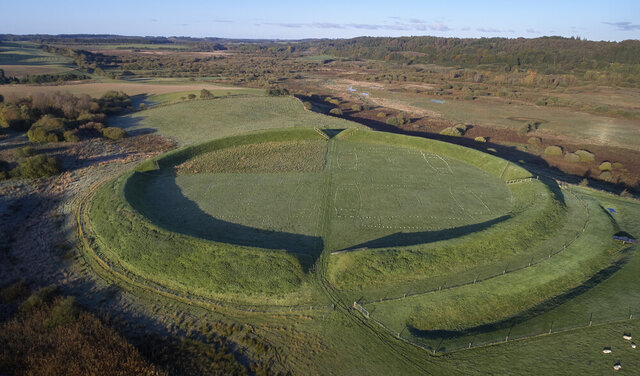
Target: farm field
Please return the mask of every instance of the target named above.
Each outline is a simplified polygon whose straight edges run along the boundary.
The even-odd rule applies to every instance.
[[[77,95],[81,95],[86,94],[95,97],[100,97],[106,92],[115,90],[124,92],[129,95],[135,97],[140,97],[139,102],[147,99],[151,103],[163,103],[177,100],[190,94],[194,94],[199,95],[200,90],[205,89],[210,90],[214,95],[219,96],[227,95],[228,93],[235,94],[263,94],[262,90],[240,88],[201,83],[195,82],[191,83],[185,80],[180,81],[175,81],[145,82],[141,83],[133,82],[94,82],[88,83],[66,84],[51,86],[13,85],[6,85],[0,86],[0,94],[8,97],[12,96],[16,96],[20,97],[37,92],[47,93],[62,92],[67,92]]]
[[[224,137],[262,129],[293,127],[343,128],[360,127],[357,123],[349,122],[339,118],[329,117],[306,111],[302,107],[299,101],[291,97],[277,98],[279,97],[252,96],[240,98],[222,98],[211,100],[186,102],[164,107],[155,108],[116,118],[112,120],[111,125],[117,126],[129,131],[138,131],[142,132],[151,131],[173,139],[181,145],[191,144],[205,140]]]
[[[49,74],[53,74],[69,72],[75,70],[75,66],[72,60],[67,58],[45,52],[41,50],[35,45],[25,43],[5,42],[0,42],[0,69],[4,70],[6,76],[11,76],[22,77],[28,75]]]
[[[640,139],[640,133],[637,120],[621,119],[575,111],[567,108],[516,104],[507,104],[503,98],[480,98],[476,100],[463,100],[447,99],[442,103],[436,103],[431,100],[438,98],[422,94],[399,93],[369,89],[371,101],[375,103],[378,97],[401,106],[410,106],[427,111],[444,119],[456,122],[517,130],[522,127],[523,122],[512,119],[517,118],[525,118],[542,120],[540,127],[533,135],[543,136],[548,135],[558,136],[572,143],[588,143],[613,145],[639,151]],[[606,94],[602,94],[603,101],[610,97]],[[598,101],[593,96],[589,101]],[[638,97],[638,93],[634,93],[632,97]]]

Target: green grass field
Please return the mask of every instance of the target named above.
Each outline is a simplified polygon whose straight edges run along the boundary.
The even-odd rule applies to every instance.
[[[65,73],[76,69],[71,59],[45,52],[40,49],[35,45],[26,43],[2,42],[0,45],[0,69],[4,70],[6,76],[13,76],[22,77],[28,75]]]
[[[193,90],[177,91],[160,94],[154,94],[147,97],[144,101],[150,104],[154,104],[163,103],[161,104],[180,102],[185,100],[182,98],[188,98],[189,94],[192,94],[199,98],[201,89],[195,89]],[[223,88],[217,88],[211,85],[208,89],[212,95],[220,97],[223,96],[250,95],[261,95],[265,92],[263,90],[247,88],[235,88],[231,89]],[[147,83],[150,85],[153,83]]]
[[[517,269],[537,257],[533,266],[473,286],[447,290],[436,295],[421,294],[402,300],[371,304],[377,318],[393,327],[409,325],[416,330],[458,329],[511,317],[582,283],[592,275],[609,265],[614,257],[609,252],[611,231],[595,220],[609,221],[607,217],[594,214],[589,223],[601,232],[590,231],[590,236],[605,236],[606,242],[581,237],[563,252],[550,247],[570,243],[583,222],[567,219],[586,215],[575,201],[562,203],[543,183],[525,178],[523,182],[505,186],[503,179],[529,174],[492,156],[444,143],[354,129],[342,132],[328,141],[317,129],[281,130],[233,137],[180,149],[156,160],[160,170],[148,163],[112,188],[124,200],[115,215],[107,207],[107,197],[113,192],[105,188],[101,206],[92,208],[93,224],[112,262],[153,283],[221,300],[226,293],[233,301],[255,301],[259,296],[274,296],[281,302],[300,303],[313,295],[309,274],[321,253],[339,252],[330,256],[329,279],[346,298],[362,294],[372,297],[412,288],[433,286],[434,278],[471,277],[473,273],[511,267]],[[236,263],[230,260],[254,252],[267,274],[253,272],[249,256]],[[165,249],[142,257],[139,242],[150,236],[155,249]],[[460,310],[456,303],[462,294],[477,311]],[[487,291],[493,291],[496,300],[486,299]],[[133,225],[141,228],[135,231],[122,229]],[[531,291],[532,280],[540,286]],[[550,262],[539,262],[549,254]],[[429,312],[428,318],[415,312]],[[425,298],[433,307],[425,307]]]
[[[358,124],[338,118],[325,116],[304,110],[302,104],[294,98],[288,97],[254,97],[224,98],[202,101],[191,101],[152,109],[116,118],[109,124],[123,128],[128,131],[141,130],[150,130],[173,139],[181,145],[186,145],[212,139],[230,136],[263,129],[295,127],[343,128],[360,127]]]
[[[572,374],[574,370],[597,374],[610,373],[614,362],[622,360],[625,370],[638,369],[633,351],[620,335],[639,328],[637,321],[621,321],[640,308],[640,291],[636,291],[638,258],[611,241],[611,235],[621,229],[633,234],[640,218],[640,205],[585,189],[562,190],[551,182],[532,179],[530,172],[492,156],[450,144],[397,135],[351,129],[329,139],[311,127],[343,128],[348,122],[334,118],[302,126],[296,123],[314,115],[289,108],[290,98],[238,97],[182,103],[135,113],[151,115],[142,121],[187,146],[148,162],[97,191],[89,212],[94,251],[113,270],[147,291],[170,293],[190,300],[279,312],[274,315],[229,313],[232,320],[255,324],[272,343],[283,349],[289,369],[319,373],[393,373],[401,368],[404,374],[527,374],[534,367],[549,374]],[[347,305],[357,299],[370,312],[370,320],[355,310],[350,313],[332,309],[333,298],[326,296],[317,280],[323,272],[337,294]],[[237,109],[245,106],[261,109],[264,120],[251,124],[253,116]],[[198,144],[188,140],[190,129],[217,140]],[[261,127],[275,128],[280,113],[290,114],[279,123],[294,128],[251,133]],[[589,279],[622,258],[621,264],[595,281]],[[170,109],[180,106],[184,130],[169,121],[179,118]],[[615,361],[601,354],[605,345],[614,348]],[[228,127],[207,133],[203,124]],[[350,314],[373,326],[354,325]],[[397,333],[423,348],[394,339]],[[307,306],[303,316],[287,308]],[[236,100],[235,114],[223,108]],[[452,287],[476,278],[478,283]],[[605,208],[615,208],[616,214],[608,215]],[[530,338],[552,329],[553,334]],[[389,330],[378,327],[373,320],[383,323]],[[385,334],[390,342],[377,342]],[[451,287],[428,293],[439,286]],[[443,355],[431,356],[433,348]],[[186,117],[184,109],[195,110]],[[595,326],[587,327],[591,317]]]

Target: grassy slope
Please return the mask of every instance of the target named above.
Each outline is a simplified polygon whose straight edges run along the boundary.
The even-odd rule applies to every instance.
[[[485,230],[469,234],[460,233],[456,238],[427,245],[386,249],[377,249],[332,255],[330,272],[334,282],[348,299],[360,299],[366,302],[436,289],[442,286],[458,285],[477,279],[481,280],[508,270],[513,270],[548,258],[550,251],[557,252],[566,244],[575,239],[577,233],[582,230],[585,220],[584,207],[575,199],[568,200],[568,212],[564,211],[555,201],[551,200],[544,185],[527,183],[511,186],[515,199],[512,219],[496,224]]]
[[[584,282],[593,275],[610,264],[618,248],[611,239],[614,232],[614,228],[608,217],[602,213],[597,213],[598,207],[592,203],[590,220],[584,235],[564,251],[550,259],[532,267],[473,285],[412,297],[401,300],[372,304],[370,309],[375,311],[375,316],[399,331],[406,325],[422,330],[433,330],[437,329],[456,330],[508,318]]]
[[[244,94],[260,95],[264,92],[261,90],[222,86],[204,82],[183,80],[161,81],[146,80],[126,81],[101,78],[99,82],[95,81],[75,84],[49,85],[0,85],[0,94],[7,96],[15,95],[20,97],[38,92],[46,93],[61,92],[67,92],[77,95],[86,94],[98,98],[108,91],[115,90],[122,91],[133,97],[134,103],[161,103],[176,100],[191,93],[198,95],[201,89],[207,89],[217,96]],[[147,96],[151,96],[151,100],[147,101]]]
[[[129,130],[150,129],[175,140],[182,145],[187,145],[212,139],[225,137],[257,130],[265,129],[297,127],[338,128],[359,127],[356,123],[349,122],[339,118],[325,116],[304,110],[299,101],[291,97],[245,97],[241,98],[225,98],[203,101],[192,101],[148,110],[117,118],[111,124]]]
[[[181,102],[183,98],[188,98],[189,93],[200,97],[200,92],[203,87],[190,90],[183,90],[159,94],[151,95],[144,101],[152,104],[163,103],[170,103]],[[263,94],[263,90],[247,88],[217,88],[214,86],[209,86],[207,90],[208,90],[215,96],[247,95],[259,95]],[[151,86],[153,83],[149,83]]]
[[[632,349],[629,343],[621,338],[623,333],[632,333],[635,338],[640,330],[640,322],[637,318],[640,311],[640,285],[637,280],[640,273],[640,258],[634,251],[628,263],[612,276],[589,290],[554,309],[513,328],[512,336],[539,333],[551,328],[585,327],[591,317],[594,325],[628,318],[630,310],[635,319],[611,324],[607,324],[493,346],[455,353],[441,358],[444,364],[453,364],[463,372],[469,374],[497,373],[526,374],[535,369],[536,373],[557,375],[576,374],[610,374],[614,362],[621,361],[624,372],[635,374],[640,368],[636,349]],[[640,224],[640,203],[601,193],[588,189],[580,189],[580,193],[598,201],[605,207],[613,207],[616,211],[615,218],[621,229],[637,237]],[[509,328],[485,336],[485,338],[494,340],[500,336],[504,339]],[[465,344],[460,341],[444,341],[442,346],[456,348]],[[613,354],[602,354],[602,348],[611,346]],[[483,340],[471,336],[465,342]]]
[[[623,345],[629,345],[618,337],[624,331],[637,331],[639,327],[636,321],[625,324],[617,324],[560,334],[457,353],[428,361],[429,356],[417,350],[423,360],[433,364],[431,370],[437,373],[452,373],[456,370],[465,374],[485,374],[489,372],[500,374],[513,373],[526,374],[535,369],[548,374],[564,374],[577,372],[598,373],[610,372],[613,362],[602,356],[602,346],[613,345],[618,359],[622,360],[626,369],[637,369],[640,365],[636,364],[631,350],[623,350]],[[323,321],[318,317],[297,328],[306,332],[301,334],[315,351],[311,351],[307,348],[295,348],[302,340],[287,341],[280,331],[272,333],[272,342],[287,350],[286,357],[288,366],[299,372],[342,373],[351,369],[355,372],[373,373],[377,372],[394,373],[402,370],[402,374],[425,373],[412,368],[414,363],[403,360],[371,336],[354,327],[350,322]],[[624,269],[606,282],[617,280],[617,276],[624,276],[617,285],[602,290],[593,303],[605,312],[610,306],[604,303],[640,295],[635,289],[629,289],[629,283],[634,283],[637,273],[634,269],[626,273]],[[626,216],[638,221],[640,213],[636,208]],[[619,212],[625,212],[627,203],[621,201],[616,208]],[[588,293],[584,295],[587,303],[591,300]],[[256,321],[255,317],[242,320]]]
[[[254,249],[202,240],[164,230],[149,223],[132,210],[124,199],[123,182],[121,178],[116,184],[104,186],[93,201],[90,214],[99,245],[105,259],[110,260],[114,268],[121,268],[152,282],[158,283],[180,293],[197,295],[219,300],[239,300],[251,303],[265,303],[265,296],[269,296],[271,304],[285,304],[309,299],[310,294],[302,267],[296,257],[283,251],[266,251],[258,252]]]
[[[5,75],[22,77],[28,74],[50,74],[61,73],[74,70],[74,66],[71,59],[48,53],[41,50],[34,45],[20,43],[2,42],[0,45],[0,69],[5,70]]]
[[[123,268],[143,278],[176,290],[221,300],[238,300],[265,303],[264,297],[269,296],[269,303],[291,304],[309,300],[311,295],[303,267],[309,267],[313,260],[309,260],[308,256],[290,253],[281,249],[263,250],[198,239],[157,227],[141,217],[139,210],[160,226],[171,227],[156,216],[159,212],[148,206],[147,187],[159,178],[141,173],[123,175],[116,183],[104,186],[93,202],[90,213],[95,230],[103,247],[104,255],[116,264],[121,262]],[[248,142],[298,140],[325,140],[316,131],[307,128],[294,131],[261,133],[215,141],[172,152],[160,158],[158,164],[172,171],[172,166],[200,153]],[[181,218],[172,215],[170,219],[175,222]],[[250,238],[260,234],[244,234]]]

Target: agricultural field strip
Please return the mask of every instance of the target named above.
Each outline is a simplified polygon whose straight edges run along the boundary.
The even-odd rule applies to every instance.
[[[357,302],[360,304],[371,304],[388,301],[399,300],[403,299],[407,297],[422,295],[458,288],[464,286],[472,285],[500,277],[512,273],[520,271],[539,264],[545,262],[552,260],[554,256],[558,255],[563,251],[570,247],[573,243],[581,237],[589,223],[589,211],[588,207],[578,195],[568,190],[566,191],[569,192],[580,202],[585,212],[585,220],[581,231],[577,232],[575,237],[563,246],[554,251],[550,251],[548,258],[544,258],[538,261],[528,263],[529,264],[486,277],[470,280],[466,282],[453,285],[447,285],[418,292],[407,293],[400,296],[376,299],[377,300],[363,301]]]

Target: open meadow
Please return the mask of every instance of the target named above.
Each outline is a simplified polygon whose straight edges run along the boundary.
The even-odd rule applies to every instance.
[[[74,71],[76,67],[71,59],[45,52],[40,49],[35,45],[27,43],[0,42],[0,69],[4,70],[5,76],[23,77],[27,75],[56,74]]]

